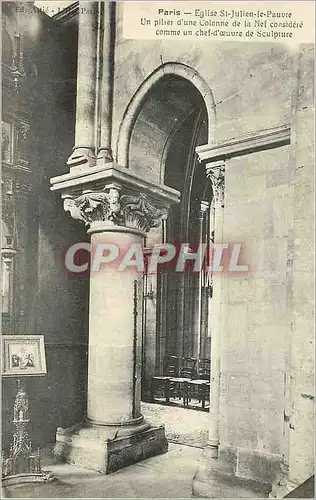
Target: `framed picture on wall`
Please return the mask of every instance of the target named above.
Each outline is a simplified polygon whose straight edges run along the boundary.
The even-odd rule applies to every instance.
[[[1,149],[2,161],[6,163],[12,164],[13,162],[13,123],[9,122],[2,121],[2,126],[1,131],[2,135],[1,140]]]
[[[2,375],[7,377],[36,376],[41,376],[47,374],[44,341],[44,335],[2,335]]]

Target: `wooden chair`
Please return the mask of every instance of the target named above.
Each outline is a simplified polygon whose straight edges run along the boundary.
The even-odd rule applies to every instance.
[[[184,383],[189,381],[195,377],[196,369],[196,358],[188,357],[180,358],[179,377],[170,377],[169,393],[172,394],[180,399],[184,396],[183,387],[184,389]]]
[[[179,357],[175,356],[169,356],[164,359],[164,373],[166,376],[175,377],[179,375],[180,364],[180,360]]]
[[[181,378],[182,377],[191,379],[195,378],[197,366],[197,359],[192,357],[183,357],[185,358],[180,358],[180,368],[179,373]]]
[[[167,403],[170,401],[170,378],[175,377],[179,374],[179,358],[175,356],[169,356],[164,359],[164,375],[158,376],[153,376],[151,382],[151,386],[150,390],[151,394],[151,400],[153,401],[155,400],[155,396],[158,391],[159,390],[162,395],[165,399]]]
[[[210,359],[198,359],[197,375],[194,380],[185,381],[183,389],[183,405],[187,406],[194,396],[198,399],[202,406],[202,408],[205,408],[205,403],[208,398],[209,400],[210,384]]]
[[[197,375],[197,379],[210,381],[210,359],[207,359],[203,358],[198,360],[198,366]]]

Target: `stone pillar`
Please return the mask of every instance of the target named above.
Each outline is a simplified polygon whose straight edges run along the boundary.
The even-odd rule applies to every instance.
[[[210,396],[209,433],[207,445],[204,449],[204,460],[201,466],[198,470],[193,480],[193,491],[196,496],[211,496],[212,482],[210,470],[214,467],[215,469],[219,459],[220,431],[219,427],[220,395],[221,357],[222,315],[222,302],[221,298],[223,282],[222,281],[222,275],[211,272],[211,280],[213,285],[212,296],[213,296],[211,316],[211,363]],[[206,173],[212,185],[214,209],[215,213],[214,230],[214,235],[213,242],[219,244],[223,242],[224,208],[225,184],[225,162],[221,160],[206,164]],[[210,266],[212,270],[213,255],[212,254]]]
[[[176,277],[177,281],[178,296],[177,303],[177,313],[178,317],[177,326],[177,341],[176,350],[173,354],[179,357],[185,356],[184,341],[184,319],[185,307],[184,303],[185,291],[185,277],[184,273],[182,273]]]
[[[287,345],[285,384],[285,401],[283,439],[282,445],[283,457],[281,473],[273,485],[269,498],[283,498],[287,495],[292,497],[296,496],[294,490],[311,477],[315,472],[314,415],[315,384],[313,375],[315,366],[314,305],[311,295],[314,263],[311,250],[313,229],[313,216],[314,184],[307,179],[313,179],[314,151],[313,146],[314,142],[313,125],[315,117],[313,98],[313,56],[314,46],[309,44],[298,46],[293,63],[293,71],[295,78],[292,100],[291,146],[290,165],[292,178],[294,217],[291,233],[292,240],[288,245],[287,273],[291,321],[291,329]],[[307,493],[306,484],[303,493]]]
[[[89,421],[94,424],[115,426],[132,425],[143,420],[140,411],[140,377],[142,336],[141,327],[141,317],[139,313],[142,297],[142,275],[134,268],[129,268],[125,271],[119,271],[113,266],[105,266],[100,272],[92,273],[90,282],[89,341],[88,387],[88,397],[87,416]],[[134,244],[142,246],[144,237],[144,232],[127,228],[122,232],[114,228],[110,231],[98,224],[97,232],[90,228],[92,249],[96,249],[99,244],[108,243],[115,244],[122,250],[127,249]],[[124,315],[120,305],[124,303]]]
[[[250,256],[254,264],[247,279],[229,280],[214,272],[213,283],[211,355],[211,400],[208,444],[205,448],[203,460],[193,480],[193,492],[195,496],[217,498],[266,497],[279,471],[281,457],[278,442],[282,435],[283,402],[284,378],[281,371],[284,358],[282,339],[277,345],[269,344],[269,333],[273,327],[275,304],[272,298],[267,309],[262,306],[263,299],[258,300],[260,310],[270,311],[270,321],[261,318],[266,314],[252,314],[248,304],[251,296],[250,291],[259,290],[259,282],[254,282],[263,270],[256,266],[257,255],[254,251]],[[288,124],[220,143],[198,146],[197,151],[200,161],[205,161],[208,175],[211,179],[215,201],[215,243],[228,243],[239,238],[238,229],[240,223],[242,243],[250,248],[254,241],[261,238],[265,227],[265,218],[262,213],[271,195],[265,182],[266,168],[271,160],[265,151],[288,145],[290,140],[290,130]],[[265,405],[268,398],[261,399],[261,386],[263,392],[271,391],[271,405],[266,412]],[[271,259],[264,271],[274,273],[278,262]],[[288,335],[286,319],[278,331]],[[243,303],[241,307],[232,298],[232,291],[238,299],[242,297]],[[287,152],[285,148],[280,154],[284,154],[284,163],[287,172]],[[240,195],[243,187],[247,195],[247,204]],[[263,187],[257,172],[261,168],[264,181]],[[278,283],[283,291],[286,285],[282,278]],[[257,384],[258,390],[257,401],[253,389]],[[263,156],[246,157],[256,152]],[[261,326],[256,331],[254,319]],[[261,416],[264,412],[267,418],[261,421]],[[254,167],[256,175],[249,175]],[[252,181],[246,186],[248,175]],[[279,255],[287,255],[281,249]],[[225,209],[224,204],[224,182],[225,186]],[[225,171],[223,159],[227,161]],[[259,345],[260,356],[256,356]],[[255,212],[258,203],[259,209]]]
[[[79,1],[79,8],[78,47],[77,75],[76,123],[75,134],[75,143],[73,151],[68,160],[67,164],[72,168],[84,165],[92,166],[96,163],[95,156],[95,149],[96,145],[95,128],[96,84],[97,52],[98,22],[99,2],[93,1]]]
[[[98,270],[91,265],[90,280],[88,384],[86,421],[69,429],[57,428],[55,455],[68,462],[97,470],[106,474],[153,455],[165,452],[168,447],[163,426],[153,427],[144,421],[140,408],[141,390],[142,318],[142,271],[131,265],[123,271],[117,269],[129,247],[135,244],[141,253],[145,235],[152,227],[158,227],[165,216],[170,203],[178,201],[178,192],[164,186],[155,186],[120,168],[112,167],[97,174],[87,172],[85,176],[61,176],[51,180],[54,190],[60,190],[64,199],[64,207],[72,217],[85,223],[91,236],[91,260],[93,264],[97,246],[103,244],[115,244],[119,250],[118,260],[110,265],[104,265]],[[82,183],[81,193],[78,197],[78,182]],[[86,187],[95,187],[94,191]]]
[[[112,13],[115,8],[115,2],[102,2],[103,12],[103,29],[102,52],[102,73],[100,99],[100,142],[98,150],[98,164],[111,162],[113,160],[111,144],[112,120],[112,106],[113,84],[113,80],[112,76],[113,70],[112,66],[114,59],[112,39],[112,32],[113,28],[112,23]]]
[[[220,363],[221,341],[221,301],[222,279],[221,275],[213,276],[213,295],[214,299],[211,320],[212,324],[211,357],[211,391],[210,418],[208,446],[211,458],[218,458],[219,434],[219,409],[220,387]],[[207,177],[211,180],[215,205],[215,214],[214,243],[223,243],[223,229],[225,178],[225,164],[222,160],[214,163],[206,164]]]
[[[157,337],[156,350],[156,356],[155,371],[157,375],[163,375],[164,365],[164,359],[166,351],[166,340],[167,324],[166,324],[168,304],[167,296],[168,276],[165,270],[163,268],[156,277],[159,279],[159,287],[157,287],[157,314],[156,333]],[[167,240],[167,223],[166,219],[162,219],[162,237],[161,242],[166,244]]]
[[[203,338],[202,325],[202,318],[203,310],[202,312],[203,302],[203,296],[202,292],[203,286],[203,278],[204,270],[202,265],[199,273],[198,297],[197,306],[197,315],[196,313],[197,321],[196,320],[197,328],[197,335],[195,348],[193,345],[193,353],[194,357],[201,358],[205,356],[203,356],[205,344],[205,339]],[[206,243],[203,240],[203,229],[207,211],[209,207],[208,202],[202,201],[201,202],[199,214],[199,245]]]

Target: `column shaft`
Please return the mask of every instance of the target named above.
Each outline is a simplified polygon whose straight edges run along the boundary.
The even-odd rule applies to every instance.
[[[210,393],[211,397],[210,406],[209,444],[210,450],[210,455],[214,458],[218,458],[219,436],[219,414],[220,392],[221,353],[222,317],[222,313],[221,309],[222,305],[221,295],[222,289],[222,275],[213,276],[213,296],[212,319],[211,356],[211,382]],[[215,212],[214,243],[223,243],[224,207],[224,162],[215,163],[207,165],[207,174],[211,179],[215,204]]]
[[[114,60],[112,42],[112,11],[115,7],[114,2],[105,2],[103,5],[103,29],[102,52],[102,73],[100,99],[100,141],[98,155],[98,159],[102,161],[109,162],[113,161],[111,146],[111,135],[112,129],[111,125],[112,119],[112,102],[113,84],[112,65]]]
[[[142,288],[142,276],[137,272],[135,267],[131,267],[124,271],[118,271],[116,266],[104,263],[99,272],[91,273],[90,284],[89,352],[88,365],[88,402],[87,415],[89,420],[102,425],[119,425],[133,422],[141,417],[140,409],[141,389],[141,348],[142,344],[141,315],[138,310],[141,306]],[[134,232],[128,232],[124,233],[113,230],[113,232],[93,233],[91,239],[92,247],[94,252],[98,244],[109,243],[118,245],[121,251],[127,249],[133,242],[142,246],[143,236]]]
[[[212,316],[211,321],[212,325],[211,334],[211,381],[210,392],[211,396],[210,407],[209,444],[211,450],[211,455],[216,459],[218,455],[219,437],[219,411],[220,389],[220,378],[221,336],[221,303],[222,275],[218,276],[213,276],[213,293]],[[220,206],[215,217],[215,226],[217,231],[217,235],[215,239],[215,243],[222,243],[222,212],[223,210]]]
[[[76,117],[75,140],[74,150],[68,161],[68,165],[73,166],[87,162],[91,163],[95,153],[95,124],[96,86],[97,52],[98,20],[98,8],[99,2],[83,1],[79,1],[78,49],[77,82]]]

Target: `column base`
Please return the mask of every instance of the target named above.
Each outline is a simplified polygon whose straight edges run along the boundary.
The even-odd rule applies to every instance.
[[[110,163],[114,162],[113,161],[113,156],[111,150],[107,149],[102,149],[98,152],[97,159],[97,164],[100,165]]]
[[[56,437],[56,442],[54,450],[54,456],[62,461],[86,468],[95,470],[105,474],[109,474],[127,466],[153,456],[164,453],[168,450],[168,443],[166,439],[164,426],[154,427],[146,423],[135,426],[124,426],[116,427],[108,426],[79,424],[67,429],[57,428]]]
[[[193,496],[212,498],[268,498],[272,488],[272,481],[269,480],[267,472],[270,468],[269,463],[264,461],[263,457],[252,456],[251,450],[246,451],[247,456],[245,461],[243,461],[243,454],[246,450],[237,450],[236,448],[228,446],[220,446],[217,452],[217,458],[214,457],[214,449],[210,446],[205,446],[204,451],[203,462],[194,477],[193,482]]]
[[[67,161],[67,165],[73,170],[74,169],[78,169],[78,167],[92,167],[96,165],[96,159],[93,153],[89,148],[83,147],[77,147],[79,148],[75,148],[70,156]]]
[[[268,498],[271,490],[271,485],[240,477],[232,474],[217,471],[201,466],[193,479],[193,496],[199,497],[210,498]]]

